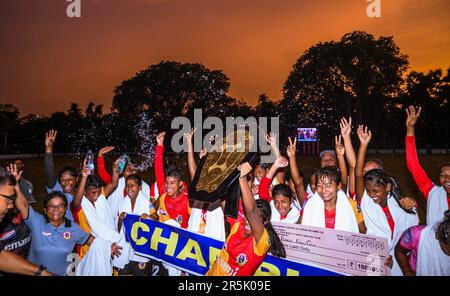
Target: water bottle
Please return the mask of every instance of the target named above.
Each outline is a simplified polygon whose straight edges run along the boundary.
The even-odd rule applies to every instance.
[[[86,163],[89,168],[91,176],[93,174],[94,174],[95,167],[94,162],[94,155],[92,151],[93,150],[88,150],[87,154],[86,155]]]
[[[125,154],[123,154],[120,158],[118,164],[119,169],[118,173],[121,174],[123,171],[129,160],[129,157]]]

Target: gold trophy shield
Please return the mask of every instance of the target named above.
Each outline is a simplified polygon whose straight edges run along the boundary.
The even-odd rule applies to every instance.
[[[211,153],[209,152],[201,169],[198,181],[195,187],[197,192],[204,191],[210,194],[219,188],[219,187],[245,159],[255,141],[254,137],[250,133],[247,129],[238,129],[228,135],[213,145]]]

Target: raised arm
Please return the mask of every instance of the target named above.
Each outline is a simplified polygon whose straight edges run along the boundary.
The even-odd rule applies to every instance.
[[[355,177],[356,159],[356,155],[352,144],[351,137],[351,127],[352,121],[351,116],[348,121],[344,118],[341,119],[340,124],[341,135],[343,139],[344,143],[345,153],[349,167],[349,192],[354,194],[356,189],[355,186]]]
[[[297,142],[294,137],[292,140],[289,136],[288,141],[289,139],[289,145],[287,148],[287,154],[289,158],[290,169],[291,173],[292,180],[294,184],[297,195],[298,200],[301,205],[304,201],[306,196],[306,192],[304,187],[303,178],[301,177],[297,163],[296,156],[296,144]]]
[[[357,132],[360,142],[360,147],[358,153],[356,168],[355,172],[356,182],[356,194],[358,203],[360,203],[364,193],[364,189],[363,170],[367,148],[372,136],[371,132],[368,128],[363,126],[364,125],[359,125]]]
[[[24,220],[28,219],[29,208],[29,204],[26,198],[21,191],[19,183],[21,176],[23,172],[17,170],[17,165],[15,164],[10,164],[7,168],[8,171],[14,176],[16,180],[15,191],[16,194],[15,205]]]
[[[195,174],[197,167],[194,156],[193,140],[193,136],[196,130],[196,128],[192,128],[190,133],[185,133],[184,135],[187,142],[188,163],[188,167],[190,176],[192,181],[195,175]]]
[[[282,155],[281,154],[279,149],[276,143],[276,134],[271,132],[270,134],[266,135],[266,139],[268,143],[269,145],[270,143],[271,149],[272,149],[274,153],[276,158],[277,158]]]
[[[416,110],[413,106],[409,106],[406,110],[407,117],[406,122],[406,132],[405,145],[407,166],[413,177],[419,189],[427,199],[430,191],[433,187],[433,183],[420,164],[417,154],[417,151],[415,141],[415,126],[420,115],[421,111],[421,106]]]
[[[105,164],[104,155],[108,153],[114,149],[114,146],[108,146],[101,149],[98,154],[97,161],[97,167],[99,176],[102,181],[107,184],[111,182],[111,176],[107,171],[105,167]]]
[[[269,202],[272,200],[270,194],[269,189],[271,182],[275,175],[277,170],[280,168],[286,167],[289,163],[287,159],[281,156],[280,155],[272,165],[267,174],[263,178],[259,186],[259,197]]]
[[[45,159],[44,157],[45,165],[45,184],[48,189],[50,189],[54,188],[55,184],[56,184],[57,180],[54,170],[53,153],[53,146],[57,135],[57,131],[55,130],[51,130],[48,132],[46,132],[45,143]]]
[[[72,211],[74,211],[78,210],[81,205],[82,199],[84,195],[87,178],[90,174],[90,170],[87,164],[86,165],[86,160],[84,160],[83,168],[81,172],[81,177],[79,185],[73,200],[70,206]]]
[[[157,135],[156,140],[157,144],[156,148],[154,164],[155,168],[155,176],[158,189],[160,194],[161,194],[166,191],[164,189],[165,178],[163,160],[164,146],[164,142],[165,132],[162,132]]]
[[[249,187],[247,181],[247,175],[252,169],[251,165],[247,162],[242,164],[237,168],[240,170],[240,174],[239,181],[244,210],[246,216],[252,231],[252,235],[258,243],[264,232],[264,225],[261,217],[258,211],[258,207]]]
[[[108,183],[104,188],[104,192],[106,197],[107,197],[116,190],[117,186],[118,186],[119,176],[119,164],[120,157],[114,162],[113,167],[113,172],[111,182]]]
[[[345,156],[345,148],[343,144],[342,143],[342,137],[340,134],[339,137],[335,135],[335,149],[338,162],[339,169],[341,173],[341,187],[344,192],[346,192],[347,186],[348,173],[347,168],[345,161],[344,154]]]

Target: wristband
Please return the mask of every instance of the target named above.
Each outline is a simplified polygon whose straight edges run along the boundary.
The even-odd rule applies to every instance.
[[[48,268],[44,267],[46,266],[40,265],[39,266],[39,267],[35,274],[35,276],[41,276],[41,273]]]

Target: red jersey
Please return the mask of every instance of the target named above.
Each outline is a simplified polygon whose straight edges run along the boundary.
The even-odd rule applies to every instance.
[[[272,200],[269,189],[271,184],[272,180],[264,176],[261,181],[259,187],[258,192],[260,200],[261,199],[263,199],[270,203]]]
[[[258,242],[256,242],[253,236],[244,237],[244,222],[237,222],[232,225],[230,233],[223,247],[219,256],[206,274],[209,276],[252,276],[264,259],[270,247],[270,240],[269,235],[266,229]]]
[[[172,219],[176,221],[180,224],[182,228],[187,228],[188,224],[189,217],[191,212],[191,207],[189,206],[189,202],[188,195],[184,192],[180,194],[175,198],[171,198],[167,196],[167,193],[163,193],[159,198],[159,206],[158,213],[160,222],[164,222],[168,220]]]
[[[336,208],[332,209],[334,210],[329,211],[326,209],[324,209],[325,213],[325,227],[330,229],[334,229],[335,225],[336,215]]]
[[[427,200],[429,193],[434,186],[431,180],[426,173],[420,164],[417,154],[417,151],[415,141],[415,136],[405,136],[405,146],[406,154],[407,166],[413,177],[420,191],[421,191]],[[447,197],[448,206],[450,209],[450,197]]]
[[[191,208],[189,202],[186,183],[182,185],[184,190],[175,198],[168,197],[164,187],[165,177],[163,163],[163,156],[164,146],[157,145],[156,149],[155,158],[155,174],[157,186],[160,194],[159,201],[159,206],[158,213],[160,222],[164,222],[168,220],[172,219],[176,221],[180,224],[182,228],[187,228],[188,224],[189,217],[191,212]]]

